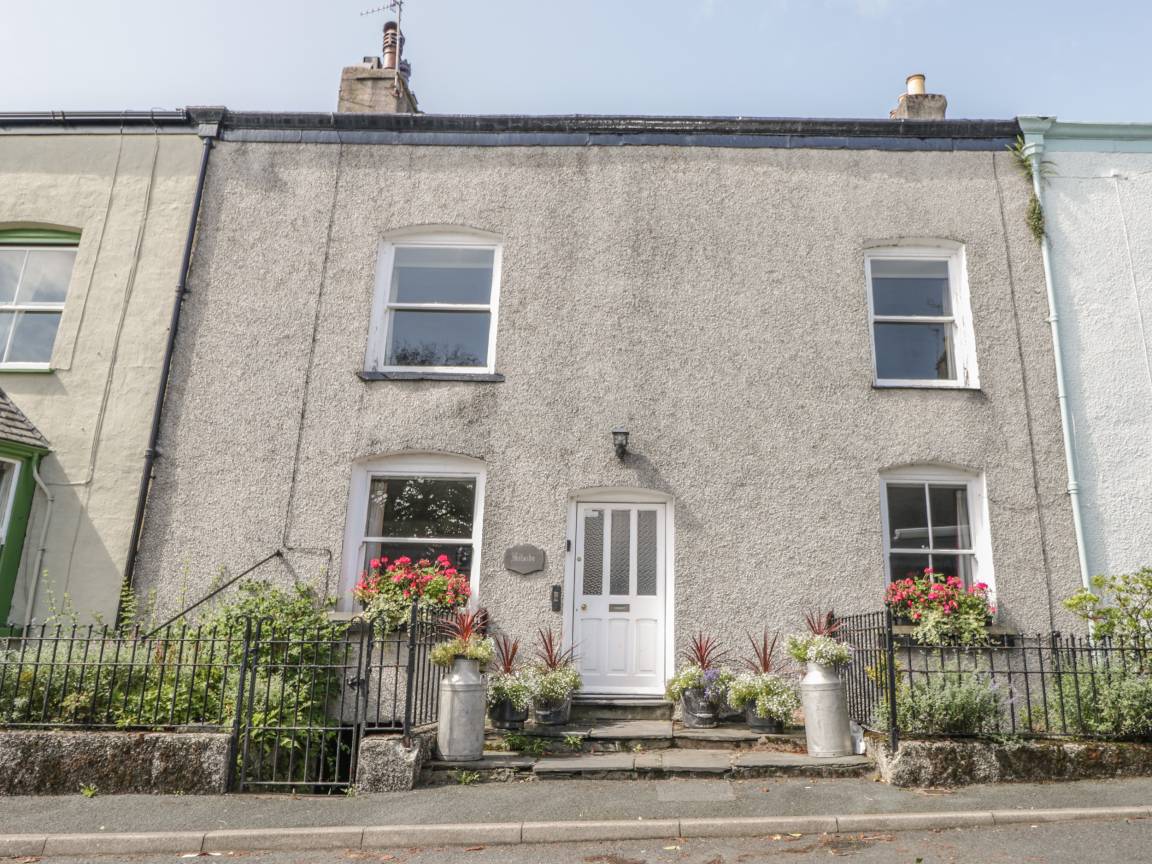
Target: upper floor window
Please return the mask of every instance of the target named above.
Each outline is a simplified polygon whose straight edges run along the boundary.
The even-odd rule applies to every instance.
[[[876,384],[880,386],[925,386],[978,387],[974,342],[962,251],[927,247],[896,247],[868,251],[866,258]]]
[[[417,370],[433,372],[493,372],[501,249],[496,243],[472,234],[440,233],[417,235],[383,244],[379,261],[373,325],[368,354],[368,368],[374,371]]]
[[[15,230],[0,232],[0,368],[48,368],[75,261],[78,236],[68,232]]]
[[[928,567],[946,576],[958,576],[969,586],[978,582],[993,583],[983,481],[980,476],[959,471],[926,466],[921,468],[911,467],[886,472],[882,478],[882,513],[887,577],[890,581],[920,575]]]

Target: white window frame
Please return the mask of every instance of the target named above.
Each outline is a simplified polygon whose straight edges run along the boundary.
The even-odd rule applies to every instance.
[[[472,373],[494,373],[499,300],[502,265],[502,246],[494,236],[480,232],[453,230],[436,230],[398,234],[381,242],[377,259],[376,282],[372,310],[372,319],[365,362],[365,370],[379,372]],[[477,248],[493,250],[492,281],[489,304],[421,303],[395,303],[391,299],[392,278],[396,249],[410,247]],[[388,336],[393,312],[404,310],[489,312],[489,328],[486,366],[411,366],[391,365],[387,364]]]
[[[22,313],[27,312],[58,312],[61,318],[53,338],[53,354],[62,322],[66,300],[54,303],[17,303],[16,301],[27,264],[28,258],[26,254],[17,283],[17,290],[11,303],[0,303],[0,312]],[[8,334],[7,342],[0,346],[0,371],[13,370],[43,370],[51,368],[51,361],[36,362],[6,361],[2,359],[7,353],[16,328],[14,320]],[[26,253],[35,251],[71,251],[77,254],[78,247],[74,244],[0,244],[0,251],[22,251]],[[66,297],[70,286],[65,286]],[[73,265],[73,274],[75,270],[75,259]]]
[[[936,244],[921,243],[873,248],[866,250],[864,256],[865,276],[868,296],[869,336],[872,352],[874,386],[881,387],[943,388],[948,389],[980,389],[965,256],[963,246],[936,240]],[[879,377],[876,344],[876,323],[946,323],[952,326],[955,379],[892,379]],[[921,260],[926,259],[947,261],[952,314],[948,316],[932,316],[876,315],[872,279],[872,262],[878,260]]]
[[[477,459],[449,454],[411,453],[392,455],[358,463],[353,466],[346,522],[337,610],[343,612],[355,611],[355,603],[352,593],[363,566],[365,543],[412,543],[415,537],[375,537],[364,534],[372,479],[380,477],[422,477],[470,480],[475,481],[475,491],[472,533],[470,541],[459,538],[418,538],[418,542],[430,545],[472,545],[469,607],[476,608],[478,604],[486,474],[485,463]]]
[[[993,565],[985,478],[983,474],[937,466],[909,466],[883,471],[880,477],[880,497],[882,521],[883,583],[885,590],[891,579],[890,555],[971,554],[973,558],[972,581],[988,584],[990,596],[995,596],[995,577]],[[927,549],[905,548],[892,548],[890,542],[891,533],[887,489],[888,485],[963,485],[967,488],[968,506],[972,544],[970,550],[939,548]]]
[[[0,549],[7,543],[7,535],[9,530],[17,488],[19,482],[22,465],[21,461],[6,457],[0,457],[0,461],[7,463],[13,467],[10,476],[9,486],[6,490],[0,485],[0,495],[4,508],[3,514],[0,518]]]

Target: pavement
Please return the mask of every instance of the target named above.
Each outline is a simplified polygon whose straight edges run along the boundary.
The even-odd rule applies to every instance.
[[[423,788],[406,793],[328,797],[243,794],[217,797],[181,796],[69,796],[0,798],[0,855],[188,854],[237,850],[371,850],[448,845],[475,846],[614,841],[673,841],[677,838],[727,838],[799,834],[803,836],[995,826],[1068,820],[1141,819],[1152,816],[1152,778],[1053,784],[1011,784],[967,787],[949,792],[903,790],[865,779],[807,780],[796,779],[620,781],[564,780]]]
[[[222,853],[201,860],[257,864],[452,864],[695,864],[811,864],[845,856],[854,864],[1068,864],[1152,861],[1152,820],[1140,822],[1115,821],[1060,823],[1026,823],[1002,827],[900,832],[865,832],[815,835],[777,834],[753,838],[672,838],[656,841],[622,841],[541,845],[445,847],[428,846],[370,850]],[[51,864],[172,864],[179,859],[173,854],[111,857],[92,854],[51,859]]]

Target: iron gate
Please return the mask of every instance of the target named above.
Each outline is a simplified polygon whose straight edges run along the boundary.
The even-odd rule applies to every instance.
[[[437,722],[440,670],[429,662],[429,650],[436,641],[440,616],[413,608],[406,627],[386,631],[359,617],[339,627],[328,625],[306,631],[281,629],[269,621],[254,622],[241,674],[233,729],[235,786],[239,790],[287,790],[323,793],[354,783],[359,745],[364,735],[379,732],[410,734],[413,729]]]

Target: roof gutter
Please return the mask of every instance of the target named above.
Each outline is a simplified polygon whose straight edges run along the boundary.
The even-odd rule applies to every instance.
[[[130,590],[133,586],[134,573],[154,466],[158,453],[157,446],[161,428],[162,415],[187,284],[210,156],[219,128],[217,124],[200,124],[198,133],[202,139],[203,145],[181,264],[179,280],[176,287],[162,367],[153,410],[151,427],[139,489],[124,575],[124,586]],[[120,623],[122,610],[118,602],[116,623]]]
[[[1064,449],[1068,478],[1067,490],[1071,505],[1082,585],[1091,590],[1091,574],[1088,568],[1072,419],[1067,393],[1066,378],[1048,234],[1044,232],[1040,240],[1043,270],[1045,278],[1051,336],[1055,363],[1057,396],[1060,410]],[[1033,191],[1043,210],[1043,194],[1042,171],[1045,136],[1054,123],[1054,118],[1034,117],[1020,117],[1019,122],[1024,138],[1024,154],[1031,162]]]

